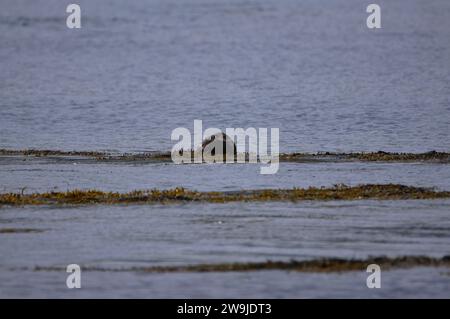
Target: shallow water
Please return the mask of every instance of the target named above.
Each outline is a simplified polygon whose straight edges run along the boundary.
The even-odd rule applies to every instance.
[[[329,292],[328,296],[338,295],[341,284],[347,297],[371,296],[363,281],[365,270],[342,275],[338,274],[318,275],[275,271],[226,274],[205,274],[186,273],[158,275],[121,272],[86,272],[86,289],[78,293],[59,292],[65,289],[65,272],[32,272],[35,266],[65,266],[72,263],[88,266],[112,268],[128,268],[136,266],[179,265],[207,263],[261,261],[272,260],[307,260],[323,257],[364,258],[371,256],[425,255],[439,257],[449,254],[450,240],[449,200],[415,201],[346,201],[283,203],[254,203],[102,206],[1,208],[0,213],[2,227],[39,229],[40,233],[1,234],[0,254],[1,258],[0,279],[5,286],[0,291],[0,295],[37,296],[125,296],[144,297],[165,296],[169,297],[182,296],[228,296],[233,293],[237,296],[288,297],[326,295],[336,281],[335,292]],[[374,296],[406,297],[415,295],[417,269],[393,272],[385,278],[386,286],[397,286]],[[418,296],[433,296],[448,297],[450,292],[450,277],[440,275],[449,271],[430,268],[423,280],[433,285],[433,289],[425,287]],[[301,285],[314,285],[314,291],[302,292]],[[200,278],[214,278],[198,285],[192,284]],[[252,285],[259,285],[266,288],[252,291]],[[171,294],[178,285],[184,286],[176,293]],[[276,282],[272,289],[267,288],[272,280]],[[107,278],[115,284],[101,283]],[[316,277],[322,278],[321,283],[315,281]],[[240,284],[242,278],[249,279]],[[367,290],[361,296],[360,290]]]
[[[138,189],[164,189],[182,186],[191,190],[206,191],[220,191],[250,189],[304,187],[314,186],[319,187],[324,186],[328,187],[338,184],[356,185],[361,184],[385,184],[392,183],[426,187],[434,187],[440,190],[450,190],[450,164],[423,163],[370,163],[355,162],[341,163],[337,162],[307,163],[280,163],[279,171],[273,175],[260,175],[260,164],[202,164],[176,165],[172,163],[155,163],[129,162],[103,163],[85,159],[51,158],[0,157],[0,166],[1,192],[29,192],[64,191],[74,189],[94,189],[127,192]]]
[[[362,258],[371,255],[418,255],[443,256],[449,253],[450,235],[449,200],[409,201],[359,201],[275,203],[186,204],[176,205],[138,205],[88,206],[64,208],[50,207],[2,208],[1,213],[2,224],[8,228],[28,228],[43,229],[43,233],[29,234],[6,234],[2,236],[2,266],[48,266],[66,263],[70,260],[79,260],[80,264],[105,266],[111,263],[137,264],[142,263],[156,264],[225,262],[230,261],[263,261],[267,259],[302,259],[316,257],[331,257]]]
[[[8,298],[20,297],[25,298],[42,297],[59,298],[168,298],[311,298],[448,298],[450,275],[448,268],[414,268],[388,271],[382,273],[381,289],[368,289],[366,285],[367,273],[363,271],[359,272],[322,274],[322,273],[309,274],[292,272],[270,271],[235,273],[157,274],[121,273],[119,278],[114,274],[102,272],[87,272],[82,275],[82,289],[70,289],[65,288],[66,273],[38,273],[26,271],[20,273],[20,286],[17,282],[17,276],[4,276],[10,273],[0,273],[0,279],[3,283],[0,287],[0,296]],[[33,290],[25,289],[31,286],[37,288]]]

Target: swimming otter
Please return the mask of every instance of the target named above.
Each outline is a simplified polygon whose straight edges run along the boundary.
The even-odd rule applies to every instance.
[[[202,143],[202,148],[203,158],[207,161],[208,158],[215,157],[216,155],[216,150],[221,151],[223,156],[223,161],[232,159],[234,161],[235,157],[237,153],[237,148],[233,140],[229,136],[222,132],[213,135],[205,139]],[[213,158],[213,162],[215,161]]]

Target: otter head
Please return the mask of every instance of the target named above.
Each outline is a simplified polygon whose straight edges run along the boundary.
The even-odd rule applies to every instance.
[[[222,132],[221,133],[217,133],[206,138],[202,143],[202,147],[203,157],[215,157],[217,152],[221,152],[223,156],[223,161],[232,159],[234,160],[237,153],[237,149],[235,144],[233,140],[229,136]]]

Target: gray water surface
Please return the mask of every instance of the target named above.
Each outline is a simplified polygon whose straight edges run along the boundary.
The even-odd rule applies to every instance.
[[[280,128],[280,152],[363,151],[421,152],[450,150],[450,2],[445,0],[377,0],[382,9],[382,29],[369,31],[366,26],[366,3],[356,0],[273,0],[255,1],[233,0],[150,0],[122,1],[118,0],[76,1],[82,7],[82,28],[76,31],[66,28],[66,3],[56,0],[2,0],[0,14],[0,148],[12,149],[101,150],[117,152],[169,151],[175,142],[170,140],[172,130],[180,126],[193,130],[193,119],[203,120],[204,127]],[[213,297],[218,298],[353,297],[450,297],[450,276],[447,268],[417,268],[382,271],[382,289],[367,289],[365,270],[346,273],[309,274],[279,271],[254,272],[145,274],[137,272],[82,272],[82,289],[66,289],[67,272],[33,271],[35,266],[64,267],[71,263],[100,267],[124,267],[299,259],[304,260],[326,257],[359,258],[378,256],[426,255],[438,258],[450,254],[449,200],[421,201],[354,201],[154,205],[0,207],[0,229],[30,229],[38,232],[0,233],[0,297]],[[450,190],[450,165],[426,163],[281,163],[277,175],[259,175],[259,165],[176,165],[169,163],[102,163],[73,158],[30,158],[1,156],[0,161],[0,192],[26,193],[90,188],[126,192],[136,189],[184,187],[200,191],[329,186],[336,184],[396,183]]]
[[[0,221],[3,228],[30,228],[42,231],[38,233],[0,234],[0,263],[1,297],[8,297],[12,294],[23,297],[32,296],[84,297],[95,296],[162,297],[212,297],[249,296],[268,297],[335,296],[359,297],[371,295],[365,284],[364,270],[347,274],[310,275],[287,272],[251,272],[247,274],[204,274],[187,273],[160,275],[135,273],[129,268],[168,265],[186,265],[208,263],[249,262],[272,260],[309,260],[322,257],[361,258],[380,256],[426,255],[440,258],[450,253],[450,200],[409,201],[345,201],[282,203],[183,204],[177,205],[120,205],[106,206],[1,208]],[[387,287],[397,286],[372,295],[394,297],[429,296],[450,297],[450,277],[440,275],[449,271],[430,268],[424,275],[421,291],[415,294],[417,269],[394,272],[384,279]],[[85,289],[71,295],[65,287],[66,274],[63,270],[54,272],[32,272],[35,266],[63,267],[73,263],[90,267],[130,269],[130,272],[86,272]],[[304,292],[304,284],[313,286],[314,291]],[[253,290],[252,285],[259,285],[266,288]],[[197,283],[199,278],[213,278]],[[315,277],[320,277],[322,281],[316,282]],[[171,294],[180,285],[178,292]],[[341,286],[346,290],[340,294]]]
[[[420,162],[414,163],[372,163],[354,162],[342,163],[336,162],[300,163],[280,163],[279,171],[273,175],[260,175],[261,164],[194,164],[178,165],[171,163],[156,163],[126,162],[106,163],[91,161],[85,159],[51,158],[0,157],[0,192],[26,193],[54,191],[65,191],[75,189],[97,189],[107,191],[129,192],[138,189],[165,189],[179,187],[201,191],[223,191],[251,189],[306,187],[331,187],[336,184],[356,185],[363,184],[387,184],[392,183],[434,188],[438,190],[450,190],[450,165],[444,164]]]
[[[118,279],[116,274],[105,272],[87,272],[83,274],[82,289],[68,289],[62,285],[66,279],[66,273],[38,273],[25,271],[20,274],[21,285],[17,285],[17,277],[0,273],[2,284],[0,288],[0,295],[9,298],[21,297],[32,298],[97,298],[101,297],[108,298],[226,298],[234,299],[251,298],[448,298],[450,275],[448,268],[415,268],[388,271],[382,273],[382,289],[368,289],[366,285],[367,274],[365,271],[345,273],[317,273],[309,274],[292,272],[272,271],[233,273],[160,274],[122,273]],[[37,287],[32,290],[25,287]]]
[[[366,4],[358,0],[321,1],[309,0],[220,1],[194,0],[139,0],[130,2],[117,0],[78,1],[82,9],[82,29],[72,30],[65,26],[65,4],[57,0],[3,0],[0,16],[0,148],[45,148],[70,150],[167,151],[175,144],[170,140],[171,130],[181,126],[193,130],[193,119],[202,119],[205,127],[280,128],[280,147],[282,151],[398,151],[417,152],[450,149],[450,83],[450,3],[445,0],[419,0],[377,1],[382,9],[382,30],[369,30],[366,26]]]

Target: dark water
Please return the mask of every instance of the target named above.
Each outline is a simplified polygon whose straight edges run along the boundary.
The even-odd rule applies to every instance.
[[[322,1],[305,0],[229,1],[186,0],[124,1],[78,1],[82,9],[82,30],[68,30],[65,24],[65,3],[54,0],[21,1],[2,0],[0,14],[0,148],[16,149],[29,148],[72,150],[167,151],[173,146],[171,131],[180,125],[192,129],[194,119],[204,120],[204,127],[279,127],[281,151],[450,151],[450,1],[378,1],[382,9],[382,30],[367,30],[365,3],[356,0]],[[66,289],[66,272],[32,272],[35,266],[65,266],[72,263],[102,267],[122,267],[298,259],[303,260],[325,257],[362,258],[370,256],[424,255],[438,257],[450,254],[449,200],[385,201],[157,205],[54,207],[0,207],[0,228],[29,228],[42,231],[35,233],[0,233],[0,297],[378,297],[450,297],[449,269],[422,268],[382,271],[382,289],[367,289],[365,269],[350,273],[312,274],[271,271],[241,273],[163,274],[88,272],[82,274],[82,290]],[[277,175],[259,175],[259,165],[178,165],[163,163],[99,163],[78,159],[0,157],[0,192],[35,192],[92,188],[127,192],[135,189],[185,187],[198,190],[227,190],[324,186],[337,184],[396,183],[450,190],[450,168],[448,164],[413,163],[281,163]]]

